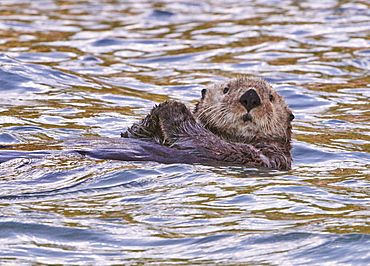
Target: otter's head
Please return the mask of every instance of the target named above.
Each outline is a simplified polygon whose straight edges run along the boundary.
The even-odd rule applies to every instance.
[[[194,110],[194,115],[199,122],[212,132],[230,141],[245,142],[252,142],[256,140],[262,140],[290,144],[291,138],[291,121],[295,118],[285,101],[272,87],[269,83],[260,78],[246,77],[239,77],[226,82],[215,84],[208,88],[202,90],[202,96]]]

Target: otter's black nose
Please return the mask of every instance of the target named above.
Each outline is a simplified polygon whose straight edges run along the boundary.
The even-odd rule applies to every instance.
[[[254,89],[251,89],[246,92],[240,97],[240,103],[246,108],[248,112],[252,109],[260,105],[261,104],[261,100],[260,98]]]

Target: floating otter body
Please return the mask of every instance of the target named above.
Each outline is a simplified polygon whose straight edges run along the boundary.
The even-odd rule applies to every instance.
[[[192,113],[183,103],[175,101],[167,101],[153,108],[149,114],[144,119],[130,127],[121,136],[125,138],[133,138],[174,149],[174,157],[179,150],[184,159],[184,163],[198,163],[213,164],[217,162],[236,165],[258,166],[279,169],[291,169],[291,122],[294,116],[284,100],[272,87],[269,83],[259,78],[245,77],[241,77],[222,83],[216,84],[202,91],[202,96]],[[189,154],[189,162],[184,155]]]
[[[259,78],[241,77],[222,83],[216,84],[202,91],[202,96],[192,112],[182,103],[175,101],[167,101],[153,108],[145,118],[129,127],[126,132],[121,134],[122,138],[75,138],[36,144],[25,144],[0,147],[0,163],[16,158],[41,158],[48,155],[53,155],[61,151],[81,154],[96,158],[129,161],[154,161],[162,163],[180,163],[218,165],[235,165],[258,166],[279,169],[291,169],[291,122],[294,116],[282,97],[266,82]]]

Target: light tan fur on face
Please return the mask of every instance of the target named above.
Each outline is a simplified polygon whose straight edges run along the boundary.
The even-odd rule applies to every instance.
[[[239,77],[226,82],[216,84],[206,89],[205,93],[197,105],[194,111],[194,115],[198,121],[211,131],[231,141],[248,142],[254,139],[267,139],[279,141],[283,140],[290,141],[291,133],[291,118],[292,113],[285,101],[272,87],[269,83],[260,78],[250,77]],[[244,121],[242,117],[247,115],[248,111],[240,102],[240,97],[250,89],[254,89],[257,93],[261,100],[261,104],[250,110],[251,121]]]

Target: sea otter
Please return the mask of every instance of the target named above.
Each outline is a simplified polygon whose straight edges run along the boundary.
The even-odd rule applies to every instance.
[[[284,100],[272,87],[269,83],[259,78],[249,77],[239,77],[229,81],[215,84],[201,91],[201,98],[192,112],[182,103],[175,101],[167,101],[154,107],[145,118],[129,127],[126,132],[121,134],[122,138],[87,137],[58,140],[42,143],[23,144],[8,146],[0,146],[0,163],[16,158],[42,158],[46,156],[53,156],[62,152],[75,153],[100,159],[108,159],[128,161],[154,161],[162,163],[181,163],[215,165],[237,165],[256,166],[286,170],[291,168],[291,122],[294,116]]]
[[[292,130],[291,122],[294,116],[283,98],[272,87],[269,83],[260,78],[243,76],[224,82],[215,84],[201,91],[201,98],[192,112],[185,104],[177,101],[167,101],[154,107],[146,117],[129,128],[121,136],[125,138],[133,138],[171,148],[173,148],[175,158],[177,150],[185,159],[184,163],[188,163],[186,154],[189,154],[189,163],[217,163],[263,167],[286,170],[291,169],[292,158],[290,153]]]

